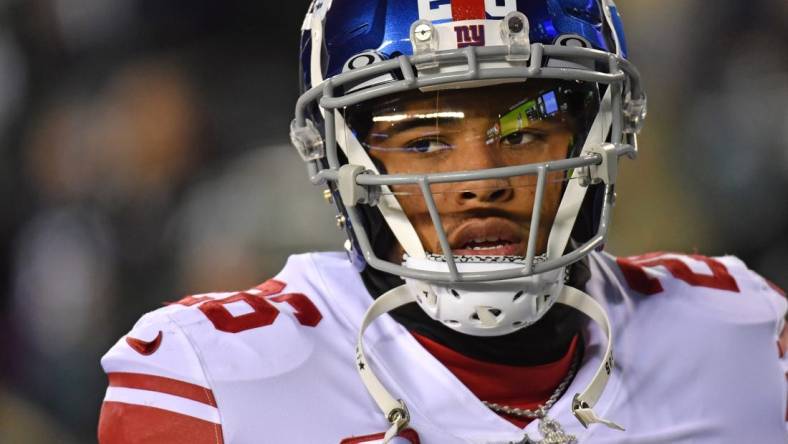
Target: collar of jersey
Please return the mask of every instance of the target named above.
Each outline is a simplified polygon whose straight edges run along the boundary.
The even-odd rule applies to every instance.
[[[515,366],[490,363],[468,357],[446,346],[414,332],[413,334],[417,341],[436,358],[481,400],[523,409],[534,410],[547,401],[566,376],[571,366],[578,344],[579,335],[575,335],[563,357],[554,362],[531,366]],[[532,420],[501,415],[517,426],[524,427]]]
[[[538,420],[532,421],[523,429],[511,423],[486,407],[475,394],[436,358],[421,346],[404,327],[389,316],[384,316],[370,326],[366,334],[367,357],[379,372],[380,379],[392,392],[405,400],[412,415],[411,426],[418,431],[420,427],[439,429],[448,437],[452,436],[461,441],[505,443],[522,440],[524,431],[532,438],[541,436],[538,432]],[[342,302],[342,309],[337,311],[349,332],[357,332],[365,311],[374,301],[364,286],[358,273],[346,259],[338,257],[324,263],[314,260],[323,288],[333,300]],[[565,431],[576,436],[580,441],[600,426],[585,430],[570,411],[573,394],[581,391],[588,384],[600,362],[604,351],[604,336],[596,327],[588,325],[582,331],[585,347],[583,360],[574,379],[563,395],[552,408],[548,416],[560,422]],[[620,389],[619,372],[613,372],[605,390],[595,409],[603,417]],[[592,262],[599,260],[593,254],[589,256]],[[312,257],[329,255],[312,253]],[[350,274],[354,276],[352,281],[347,281]],[[372,402],[371,408],[377,409]]]

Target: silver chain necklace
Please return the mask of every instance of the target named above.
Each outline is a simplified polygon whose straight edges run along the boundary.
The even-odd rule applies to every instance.
[[[517,408],[486,401],[483,401],[484,405],[497,413],[502,413],[520,418],[537,419],[541,419],[545,417],[547,413],[564,392],[574,377],[579,363],[580,352],[579,348],[575,350],[572,363],[567,374],[546,402],[533,410]]]
[[[559,423],[553,419],[546,418],[546,414],[563,394],[575,375],[580,362],[580,351],[578,347],[575,351],[570,369],[567,374],[547,401],[533,410],[517,408],[486,401],[483,401],[484,405],[497,413],[502,413],[521,418],[536,419],[540,419],[539,427],[539,431],[543,438],[541,441],[534,441],[526,435],[522,440],[515,444],[573,444],[577,443],[576,437],[565,433]]]

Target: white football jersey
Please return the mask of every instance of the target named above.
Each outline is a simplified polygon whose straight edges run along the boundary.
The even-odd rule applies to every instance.
[[[109,380],[98,433],[101,443],[147,442],[194,443],[380,443],[388,424],[360,381],[354,359],[355,340],[364,312],[373,301],[353,267],[342,253],[317,253],[292,256],[277,277],[247,291],[191,296],[145,315],[101,360]],[[595,423],[585,430],[569,411],[572,397],[586,386],[600,362],[605,336],[590,322],[584,331],[586,351],[575,379],[547,414],[582,443],[787,443],[786,418],[788,360],[779,354],[776,342],[783,328],[787,299],[735,257],[710,258],[672,254],[655,254],[619,259],[601,252],[590,255],[591,278],[585,290],[605,307],[612,324],[616,365],[595,412],[627,428],[623,433]],[[539,440],[538,419],[522,430],[490,410],[390,316],[382,316],[365,333],[367,356],[387,390],[407,404],[411,416],[410,427],[393,442],[434,444],[522,442],[526,435]]]

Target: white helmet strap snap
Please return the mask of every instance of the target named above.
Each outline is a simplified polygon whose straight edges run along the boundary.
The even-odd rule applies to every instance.
[[[390,290],[375,300],[365,313],[357,339],[356,348],[356,366],[365,387],[388,421],[391,425],[385,434],[383,442],[387,443],[408,425],[410,417],[404,401],[395,399],[374,373],[365,355],[363,345],[363,335],[371,323],[380,316],[404,305],[416,301],[413,293],[404,285]],[[599,367],[586,388],[582,392],[575,395],[571,406],[572,412],[584,427],[594,423],[600,423],[617,430],[625,430],[620,425],[597,416],[593,410],[607,383],[614,364],[612,350],[613,338],[609,320],[603,308],[592,297],[581,291],[569,286],[564,286],[556,302],[575,308],[588,316],[601,327],[607,339],[604,355]]]

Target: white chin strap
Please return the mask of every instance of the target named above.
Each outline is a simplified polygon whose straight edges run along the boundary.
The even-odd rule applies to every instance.
[[[404,401],[395,399],[374,373],[365,356],[363,345],[363,334],[370,324],[380,316],[404,305],[416,301],[413,293],[404,285],[390,290],[375,300],[366,312],[357,338],[356,351],[356,362],[358,371],[364,385],[391,425],[385,434],[383,443],[387,443],[409,424],[410,417]],[[588,316],[600,326],[607,338],[607,343],[601,363],[585,390],[575,395],[571,406],[572,412],[584,427],[594,423],[600,423],[617,430],[625,430],[622,426],[597,416],[593,410],[606,385],[613,367],[612,343],[613,339],[609,320],[605,312],[598,302],[584,292],[564,285],[556,302],[575,308]]]

